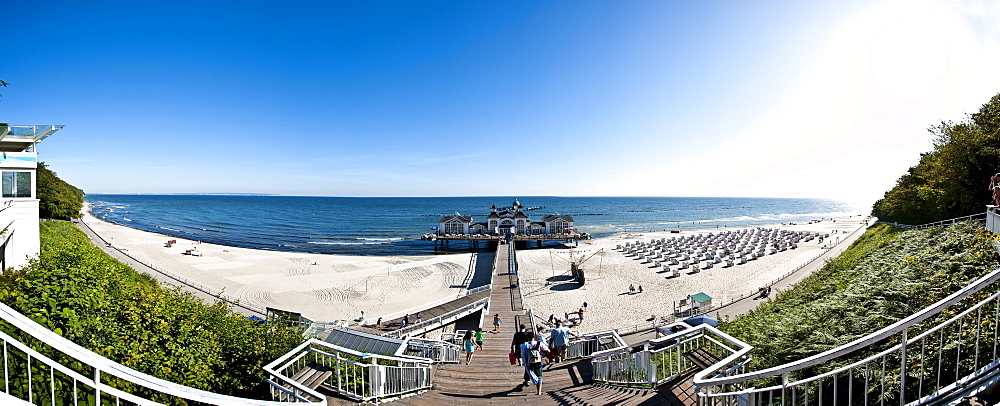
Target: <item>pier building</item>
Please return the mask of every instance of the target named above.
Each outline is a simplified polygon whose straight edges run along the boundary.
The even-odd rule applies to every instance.
[[[39,252],[39,202],[36,191],[37,178],[36,173],[38,161],[37,144],[63,127],[62,125],[14,125],[0,124],[0,179],[2,179],[2,196],[0,200],[0,264],[0,270],[11,268],[18,268],[27,264],[29,258],[37,257]]]
[[[556,240],[568,242],[589,239],[590,235],[586,233],[579,233],[576,229],[572,215],[555,214],[542,216],[536,222],[526,213],[527,209],[517,199],[509,206],[499,208],[495,205],[491,206],[491,211],[483,222],[476,222],[472,216],[457,214],[440,216],[436,231],[422,236],[422,240],[446,243],[451,240],[465,240],[475,245],[480,241],[514,241],[519,242],[536,241],[539,246],[545,241]]]

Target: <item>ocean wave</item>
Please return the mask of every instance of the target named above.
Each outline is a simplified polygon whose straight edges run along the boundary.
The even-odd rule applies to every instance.
[[[357,239],[346,241],[307,241],[306,244],[321,245],[375,245],[390,244],[396,241],[402,241],[402,238],[395,238],[393,239],[386,239],[386,241],[373,241],[362,239]]]
[[[752,216],[740,216],[702,220],[698,222],[707,222],[711,223],[726,222],[746,222],[769,221],[779,221],[791,219],[804,219],[815,220],[825,218],[849,216],[857,213],[841,212],[828,212],[824,213],[764,213]]]

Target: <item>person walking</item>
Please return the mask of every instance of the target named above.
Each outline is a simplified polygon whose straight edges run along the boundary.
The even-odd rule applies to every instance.
[[[531,341],[531,332],[527,330],[526,324],[521,324],[518,332],[516,332],[513,336],[511,347],[511,352],[513,352],[518,366],[522,365],[522,361],[521,344]]]
[[[523,386],[527,386],[529,381],[536,386],[536,395],[541,395],[542,391],[542,376],[543,358],[542,353],[549,351],[541,334],[534,335],[534,339],[520,345],[521,361],[524,366]]]
[[[579,338],[579,335],[572,333],[569,328],[562,325],[561,323],[557,322],[555,328],[551,330],[549,340],[552,344],[555,355],[554,363],[557,363],[565,359],[567,346],[568,346],[568,339],[570,335],[574,336],[575,338]]]
[[[474,334],[475,343],[478,349],[483,349],[484,333],[482,329],[483,328],[477,328],[477,330]]]
[[[463,338],[463,343],[467,354],[466,357],[466,365],[469,365],[475,351],[475,344],[473,341],[473,330],[467,330]]]
[[[493,331],[494,333],[499,332],[499,327],[501,323],[502,322],[500,317],[499,314],[495,314],[493,321],[494,328]]]
[[[421,316],[419,315],[419,311],[418,313],[415,313],[415,323],[418,324],[421,322]],[[641,286],[640,289],[641,291]]]

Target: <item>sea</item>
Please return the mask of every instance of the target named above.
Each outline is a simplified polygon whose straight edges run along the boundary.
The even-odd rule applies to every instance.
[[[622,232],[638,233],[678,229],[701,229],[796,222],[850,215],[867,215],[871,208],[834,200],[781,198],[660,197],[313,197],[245,195],[128,195],[93,194],[85,196],[93,215],[106,221],[138,229],[176,237],[224,245],[260,249],[317,253],[366,255],[430,255],[435,253],[434,243],[420,240],[420,236],[436,229],[440,216],[458,213],[473,216],[474,221],[484,221],[492,205],[503,207],[519,201],[534,222],[549,214],[572,214],[577,229],[596,238]],[[455,252],[469,250],[468,245],[450,243],[448,249]]]

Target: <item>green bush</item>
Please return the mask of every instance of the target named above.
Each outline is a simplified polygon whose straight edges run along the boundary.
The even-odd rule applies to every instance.
[[[257,324],[230,310],[224,302],[209,305],[180,290],[161,287],[157,281],[108,256],[89,241],[85,235],[71,224],[64,222],[42,222],[41,227],[41,251],[39,259],[26,267],[0,276],[0,301],[59,334],[108,358],[153,376],[196,388],[238,396],[261,397],[267,392],[262,366],[282,355],[303,340],[297,329],[270,324]]]
[[[1000,257],[993,245],[995,239],[972,223],[960,223],[953,226],[905,232],[883,225],[871,228],[844,253],[788,291],[780,292],[774,300],[760,305],[756,310],[722,325],[723,330],[753,346],[753,369],[772,367],[807,357],[853,341],[914,313],[941,299],[1000,266]]]

